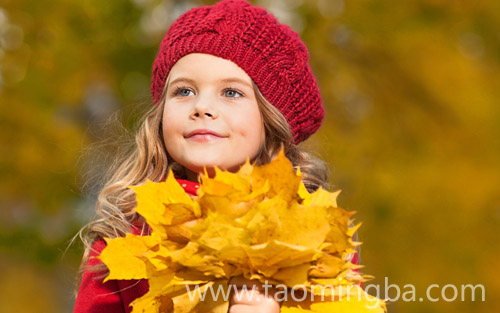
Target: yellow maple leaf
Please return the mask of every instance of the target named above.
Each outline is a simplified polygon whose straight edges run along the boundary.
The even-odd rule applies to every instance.
[[[126,234],[126,237],[121,237],[113,239],[106,239],[107,245],[98,258],[109,267],[110,272],[105,281],[112,279],[140,279],[147,278],[148,267],[152,267],[150,263],[146,261],[148,252],[154,247],[159,244],[158,238],[151,236],[138,236],[130,234]],[[127,260],[127,262],[123,262],[122,260]]]
[[[301,181],[301,176],[295,173],[292,165],[285,155],[282,149],[276,158],[271,162],[265,165],[254,167],[251,174],[252,184],[255,188],[259,189],[267,183],[269,183],[269,188],[268,197],[271,198],[277,195],[279,195],[287,202],[297,198],[297,194]]]
[[[217,297],[213,297],[210,290],[215,290],[214,293],[215,296],[219,290],[219,294],[228,294],[228,285],[227,281],[216,280],[218,281],[206,283],[196,290],[196,287],[192,286],[193,293],[182,293],[173,298],[173,312],[178,313],[227,313],[229,304],[227,297],[225,300],[223,296]],[[201,299],[201,295],[205,295],[205,298]]]
[[[205,299],[206,293],[220,292],[228,296],[229,279],[239,276],[264,283],[283,284],[288,287],[303,286],[307,295],[317,295],[319,286],[331,287],[327,294],[333,298],[323,301],[284,301],[282,312],[382,312],[386,309],[382,302],[369,310],[367,304],[376,298],[367,295],[357,284],[367,278],[352,271],[359,267],[350,263],[346,256],[351,253],[358,244],[351,239],[358,226],[352,226],[350,218],[354,214],[337,207],[336,199],[339,192],[331,193],[321,188],[310,194],[301,181],[300,169],[296,171],[281,151],[275,160],[264,166],[251,166],[248,161],[237,173],[224,172],[217,169],[215,177],[202,176],[197,198],[188,196],[170,172],[166,181],[162,183],[147,182],[141,186],[132,187],[136,193],[137,205],[136,211],[144,217],[153,232],[148,236],[128,236],[110,240],[99,258],[111,269],[107,279],[149,279],[149,293],[133,302],[133,312],[153,313],[162,312],[227,312],[228,299]],[[342,287],[350,287],[348,296],[356,296],[356,300],[346,302]]]
[[[293,300],[293,297],[288,297],[286,302],[285,300],[281,307],[281,313],[303,313],[307,312],[322,313],[350,313],[354,312],[359,313],[382,313],[386,312],[385,303],[381,300],[366,293],[357,285],[341,288],[336,290],[333,297],[329,295],[316,295],[312,297],[310,293],[302,294],[297,294]]]
[[[162,226],[169,225],[175,225],[195,218],[198,204],[187,195],[184,190],[175,179],[171,171],[170,171],[165,182],[155,183],[148,180],[144,185],[130,187],[136,192],[136,197],[137,205],[135,210],[147,220],[150,227],[161,237],[166,238],[167,234],[166,229]]]

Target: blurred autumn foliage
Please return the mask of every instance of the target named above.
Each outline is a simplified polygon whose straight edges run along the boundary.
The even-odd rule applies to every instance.
[[[417,300],[409,302],[400,300],[388,305],[389,312],[497,312],[500,305],[500,240],[500,2],[493,0],[462,1],[426,0],[391,1],[373,0],[265,1],[253,2],[273,11],[280,20],[299,32],[309,48],[312,66],[319,82],[327,112],[324,126],[304,145],[326,159],[332,169],[332,188],[343,190],[338,200],[341,207],[357,211],[356,220],[364,222],[359,236],[363,244],[360,257],[368,272],[377,278],[370,283],[381,284],[382,297],[385,283],[400,285],[414,284]],[[189,7],[212,2],[163,0],[71,1],[0,0],[0,277],[0,312],[69,312],[73,306],[72,289],[82,248],[76,244],[66,251],[70,238],[92,217],[95,188],[91,186],[82,190],[88,175],[98,174],[104,165],[99,158],[88,158],[87,147],[112,136],[105,122],[118,111],[127,130],[131,129],[139,112],[149,105],[149,74],[157,48],[169,24]],[[486,292],[484,303],[477,294],[474,302],[467,293],[464,301],[431,301],[425,297],[426,288],[431,284],[447,285],[483,284]],[[453,297],[449,287],[444,297],[434,288],[433,298]],[[394,288],[388,296],[395,297]]]

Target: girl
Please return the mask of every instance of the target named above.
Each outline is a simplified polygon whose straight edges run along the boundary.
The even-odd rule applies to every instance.
[[[136,143],[130,154],[116,162],[110,171],[110,177],[99,195],[96,209],[98,218],[87,225],[88,232],[82,237],[86,247],[82,263],[82,275],[74,312],[131,312],[130,302],[148,292],[148,281],[102,281],[107,272],[105,266],[96,258],[105,246],[103,239],[123,236],[127,233],[146,234],[149,230],[141,217],[134,212],[135,201],[133,192],[127,186],[143,184],[147,179],[158,182],[164,179],[170,167],[187,193],[196,197],[198,176],[206,168],[209,175],[213,174],[214,166],[234,172],[248,159],[257,164],[266,164],[283,148],[286,155],[295,166],[301,168],[305,185],[311,192],[327,182],[327,171],[325,165],[299,149],[297,144],[306,139],[319,128],[324,115],[317,83],[308,64],[308,52],[298,35],[287,26],[278,23],[276,19],[264,10],[241,0],[225,0],[212,6],[193,9],[181,16],[172,24],[162,42],[154,64],[151,90],[154,103],[136,135]],[[234,296],[231,302],[230,312],[279,312],[279,303],[258,293],[257,298],[240,300]],[[252,286],[252,282],[237,278],[234,284]]]

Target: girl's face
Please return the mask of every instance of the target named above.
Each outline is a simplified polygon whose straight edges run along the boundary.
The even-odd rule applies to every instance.
[[[265,133],[262,119],[254,91],[251,78],[233,62],[211,55],[194,53],[183,57],[173,66],[169,75],[163,115],[163,133],[165,145],[170,156],[178,163],[186,168],[189,180],[194,178],[197,173],[203,172],[203,168],[207,167],[209,174],[213,173],[213,166],[232,171],[236,171],[248,158],[252,160],[256,158],[264,142]]]

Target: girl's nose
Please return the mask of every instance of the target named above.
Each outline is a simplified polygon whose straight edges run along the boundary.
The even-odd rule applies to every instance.
[[[190,116],[192,119],[201,118],[206,118],[215,119],[219,116],[218,115],[215,108],[213,104],[214,99],[208,99],[205,97],[200,97],[196,102],[193,108],[193,111]]]

